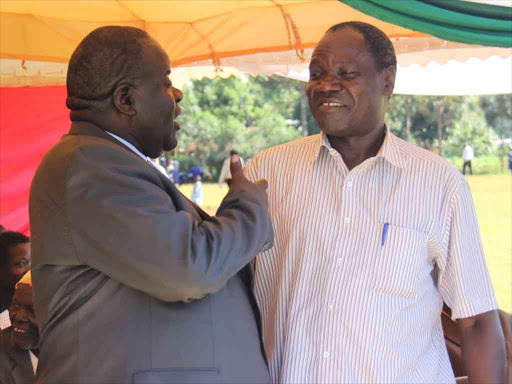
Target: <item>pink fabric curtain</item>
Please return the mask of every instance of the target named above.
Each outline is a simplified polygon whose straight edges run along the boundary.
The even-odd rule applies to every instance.
[[[30,185],[35,172],[40,162],[49,149],[70,129],[69,112],[65,105],[66,93],[66,87],[62,86],[46,87],[0,88],[0,223],[9,230],[19,231],[29,235],[30,231],[28,213],[28,204]]]

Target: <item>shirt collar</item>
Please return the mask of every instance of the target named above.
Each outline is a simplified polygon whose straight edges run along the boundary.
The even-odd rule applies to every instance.
[[[391,164],[396,167],[400,168],[405,169],[406,165],[406,162],[400,151],[398,147],[397,140],[396,136],[390,132],[390,131],[386,126],[386,135],[383,143],[376,156],[377,157],[382,157]]]
[[[401,154],[397,144],[397,140],[396,136],[391,133],[386,126],[386,134],[383,143],[376,156],[377,157],[382,157],[391,164],[396,167],[401,168],[406,168],[406,162],[404,158]],[[319,156],[322,147],[329,151],[333,149],[326,134],[322,131],[317,137],[311,159],[312,162],[316,160]]]
[[[141,153],[135,146],[126,140],[110,132],[106,131],[105,132],[126,146],[143,159],[143,160],[148,161],[149,161],[149,158]]]

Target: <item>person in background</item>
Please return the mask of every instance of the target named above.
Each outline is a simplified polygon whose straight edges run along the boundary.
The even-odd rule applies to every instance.
[[[255,259],[255,292],[262,311],[264,335],[273,383],[456,383],[446,348],[440,319],[443,301],[449,306],[461,335],[464,362],[471,383],[504,383],[505,347],[497,312],[497,302],[486,265],[475,210],[467,181],[460,172],[439,156],[400,139],[390,132],[385,123],[385,113],[394,88],[397,63],[392,43],[382,31],[367,23],[349,22],[332,26],[314,48],[309,68],[310,76],[306,89],[310,109],[322,133],[268,149],[254,157],[245,169],[248,178],[254,180],[263,177],[269,180],[269,208],[276,236],[275,246]]]
[[[194,183],[197,176],[198,176],[202,179],[204,176],[204,172],[203,167],[199,166],[196,166],[189,169],[188,169],[186,177],[186,181],[192,183]]]
[[[201,180],[201,176],[200,175],[196,175],[194,179],[194,184],[191,198],[192,202],[193,202],[199,206],[202,205],[203,199],[203,192]]]
[[[174,183],[179,185],[179,172],[180,174],[179,167],[179,161],[175,159],[172,159],[170,163],[172,166],[171,179],[173,182]]]
[[[512,172],[512,145],[510,145],[508,157],[508,166],[509,170],[511,170]]]
[[[31,384],[35,382],[35,375],[38,361],[39,349],[39,332],[33,305],[33,295],[30,270],[16,286],[12,301],[9,308],[9,314],[12,325],[0,332],[0,383],[5,384]]]
[[[463,165],[462,174],[465,175],[466,173],[466,167],[469,167],[470,174],[473,175],[472,166],[472,161],[474,157],[474,152],[472,147],[466,141],[462,156],[463,161]]]
[[[229,157],[224,160],[224,162],[219,176],[219,180],[218,183],[221,188],[224,182],[228,185],[229,188],[231,186],[232,178],[230,171],[229,162],[230,157]],[[239,155],[237,151],[235,150],[231,150],[230,152],[230,156],[235,155]],[[243,160],[244,159],[240,158],[242,165],[243,167]]]
[[[21,278],[30,268],[31,264],[30,239],[20,232],[8,231],[0,233],[0,329],[7,328],[10,324],[8,313],[8,309],[13,296],[16,284]]]
[[[252,290],[252,259],[261,251],[273,245],[273,232],[267,204],[266,181],[251,182],[246,179],[237,155],[231,159],[232,186],[219,207],[216,216],[211,216],[190,202],[167,177],[147,161],[176,148],[183,93],[172,85],[171,62],[163,47],[144,30],[126,26],[103,26],[89,33],[74,51],[69,62],[66,82],[71,123],[70,131],[46,154],[36,172],[31,186],[29,205],[33,258],[34,305],[40,328],[40,349],[36,383],[80,383],[93,384],[116,383],[266,383],[270,381],[260,330],[259,313]]]

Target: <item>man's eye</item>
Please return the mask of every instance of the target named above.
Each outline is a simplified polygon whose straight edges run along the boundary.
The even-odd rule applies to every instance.
[[[357,76],[358,74],[358,72],[351,72],[343,71],[339,73],[341,74],[340,75],[345,78],[353,78]]]
[[[15,263],[15,267],[16,267],[20,268],[25,266],[29,263],[25,261],[21,261],[23,262],[19,262]]]
[[[310,80],[315,80],[320,78],[321,77],[321,73],[319,72],[310,72]]]

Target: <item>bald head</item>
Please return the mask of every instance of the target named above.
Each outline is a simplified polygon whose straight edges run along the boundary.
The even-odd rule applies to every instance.
[[[102,100],[109,96],[120,83],[132,84],[141,77],[144,65],[142,51],[146,47],[156,47],[161,50],[160,45],[144,31],[135,27],[107,26],[98,28],[85,37],[74,52],[70,60],[67,76],[67,89],[69,98],[87,100]],[[68,104],[69,109],[74,109],[72,104]]]

